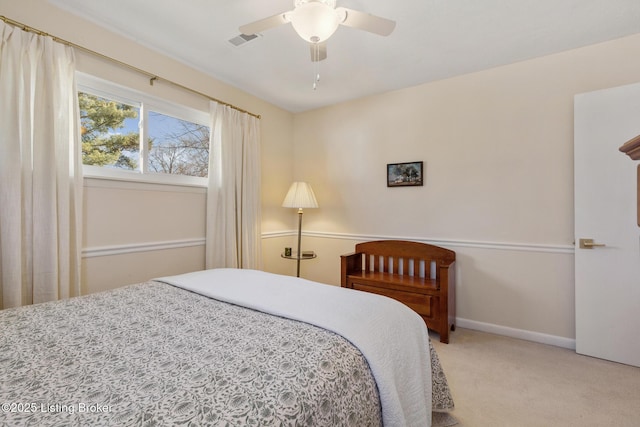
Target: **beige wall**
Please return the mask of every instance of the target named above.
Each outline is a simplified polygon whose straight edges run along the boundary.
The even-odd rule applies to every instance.
[[[294,125],[295,161],[294,177],[312,183],[321,208],[305,212],[305,248],[317,250],[319,258],[303,266],[303,276],[335,284],[339,283],[339,255],[359,240],[394,237],[421,240],[449,247],[458,253],[457,314],[461,324],[505,332],[521,332],[570,347],[574,335],[573,220],[573,98],[574,94],[636,82],[640,79],[640,35],[367,98],[296,115]],[[386,163],[424,160],[427,178],[424,187],[386,188]]]

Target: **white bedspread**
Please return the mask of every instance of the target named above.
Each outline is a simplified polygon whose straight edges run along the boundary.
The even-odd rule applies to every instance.
[[[292,277],[273,274],[255,270],[225,269],[214,269],[154,279],[216,299],[275,315],[309,323],[342,335],[356,346],[366,358],[376,381],[381,399],[383,422],[386,427],[397,426],[431,426],[431,400],[432,396],[431,367],[427,329],[421,317],[402,304],[389,298]]]

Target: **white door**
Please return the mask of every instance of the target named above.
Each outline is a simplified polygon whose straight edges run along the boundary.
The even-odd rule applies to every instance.
[[[574,102],[575,125],[574,129],[575,227],[576,250],[575,254],[576,348],[578,353],[640,367],[640,229],[637,224],[637,206],[636,171],[639,163],[618,150],[626,141],[640,134],[640,84],[626,86],[577,95]],[[580,239],[593,239],[593,243],[606,245],[580,249]]]

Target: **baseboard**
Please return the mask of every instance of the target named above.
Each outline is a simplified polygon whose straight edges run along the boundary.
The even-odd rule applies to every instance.
[[[458,327],[480,331],[535,342],[575,350],[576,346],[575,339],[566,338],[542,333],[519,329],[498,325],[459,318],[456,318],[456,326]]]

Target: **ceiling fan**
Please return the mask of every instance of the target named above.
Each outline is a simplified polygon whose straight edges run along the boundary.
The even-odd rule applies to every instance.
[[[294,9],[241,26],[239,30],[246,35],[256,34],[278,26],[290,23],[301,38],[310,43],[311,49],[311,59],[315,62],[326,59],[326,41],[337,29],[340,24],[384,36],[388,36],[394,29],[396,25],[394,21],[372,15],[367,13],[341,7],[336,7],[336,0],[294,0]]]

